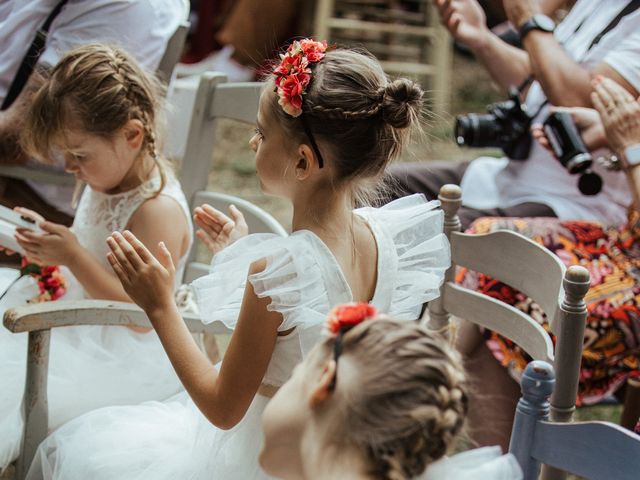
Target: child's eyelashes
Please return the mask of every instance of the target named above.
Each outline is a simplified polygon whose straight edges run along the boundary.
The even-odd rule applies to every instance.
[[[264,136],[260,129],[256,127],[255,129],[254,127],[254,135],[258,137],[261,141],[264,137]]]

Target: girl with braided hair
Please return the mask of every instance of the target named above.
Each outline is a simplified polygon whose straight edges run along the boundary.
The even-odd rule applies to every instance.
[[[155,257],[132,233],[114,234],[110,240],[112,265],[128,294],[147,312],[187,392],[163,402],[148,402],[137,406],[104,408],[75,419],[53,433],[39,448],[28,478],[169,480],[174,479],[270,479],[259,467],[258,458],[262,440],[261,415],[268,401],[291,374],[294,367],[320,339],[323,321],[334,304],[365,300],[403,320],[419,319],[423,303],[436,297],[450,258],[448,242],[442,232],[443,216],[436,203],[427,203],[423,196],[406,197],[381,208],[353,208],[364,203],[368,185],[377,183],[388,163],[402,148],[409,128],[417,122],[421,108],[422,89],[405,79],[390,81],[377,61],[365,52],[348,49],[327,50],[326,43],[305,39],[294,42],[282,56],[261,94],[256,131],[249,144],[255,152],[257,174],[263,190],[293,203],[293,233],[288,237],[262,234],[246,235],[246,226],[235,212],[235,221],[210,208],[198,208],[195,217],[214,255],[210,273],[192,284],[203,323],[221,321],[234,332],[221,364],[214,368],[196,347],[176,309],[171,292],[174,275],[172,256],[165,248]]]
[[[268,405],[263,415],[265,441],[260,457],[261,464],[267,472],[281,479],[315,479],[404,480],[418,478],[433,480],[518,480],[523,476],[514,456],[502,456],[498,447],[479,449],[443,459],[463,427],[468,408],[467,385],[460,355],[439,335],[413,322],[400,322],[379,314],[370,306],[363,304],[337,306],[327,320],[327,330],[332,334],[313,349]]]
[[[18,208],[19,213],[36,221],[41,231],[17,229],[16,240],[25,252],[23,272],[39,272],[39,281],[26,273],[9,289],[0,302],[1,312],[29,301],[95,299],[131,301],[107,261],[106,237],[115,230],[131,229],[146,244],[154,247],[161,241],[178,261],[178,269],[183,268],[192,239],[189,209],[179,183],[165,165],[157,150],[155,126],[161,95],[158,85],[123,51],[106,46],[90,45],[73,50],[64,56],[35,95],[26,119],[22,142],[30,154],[44,162],[64,161],[65,169],[75,176],[80,185],[86,184],[78,203],[75,220],[71,228],[47,221],[31,211]],[[48,392],[50,428],[55,428],[74,417],[98,407],[167,398],[180,390],[179,381],[164,354],[154,331],[137,331],[124,327],[83,326],[52,329]],[[0,471],[17,456],[23,429],[22,397],[24,390],[28,334],[15,334],[0,328]]]

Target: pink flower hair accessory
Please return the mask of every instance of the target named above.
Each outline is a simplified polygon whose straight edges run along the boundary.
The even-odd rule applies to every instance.
[[[295,42],[290,45],[285,53],[280,55],[281,60],[278,66],[274,69],[276,90],[279,98],[279,104],[287,114],[293,117],[299,117],[302,113],[302,104],[303,96],[311,80],[311,65],[320,61],[324,58],[327,47],[326,41],[319,42],[306,38]]]

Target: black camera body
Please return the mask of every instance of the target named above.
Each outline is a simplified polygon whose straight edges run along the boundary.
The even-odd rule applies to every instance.
[[[499,147],[510,159],[519,160],[524,160],[528,157],[532,141],[530,129],[532,119],[527,110],[520,100],[519,93],[516,89],[511,89],[508,100],[487,105],[487,114],[477,114],[473,113],[457,116],[455,126],[455,139],[458,146],[477,147]]]

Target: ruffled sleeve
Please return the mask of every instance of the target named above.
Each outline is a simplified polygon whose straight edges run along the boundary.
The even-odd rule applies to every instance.
[[[451,258],[449,242],[443,232],[444,213],[439,209],[439,201],[427,202],[425,195],[418,194],[400,198],[380,208],[365,208],[355,211],[366,219],[374,232],[378,244],[379,266],[378,273],[379,279],[384,281],[387,288],[377,290],[372,303],[381,310],[398,319],[413,320],[419,317],[423,304],[438,297],[446,269],[450,266]]]
[[[269,234],[250,235],[238,241],[214,257],[209,274],[193,282],[192,286],[202,321],[207,324],[216,321],[221,321],[230,329],[235,328],[239,315],[247,279],[250,281],[257,296],[262,298],[271,297],[268,310],[280,312],[284,319],[278,330],[283,331],[296,327],[303,329],[313,326],[321,326],[330,307],[328,291],[323,278],[323,270],[318,257],[314,252],[312,234],[302,231],[286,237]],[[266,268],[261,272],[248,276],[250,265],[260,259],[266,260]]]

